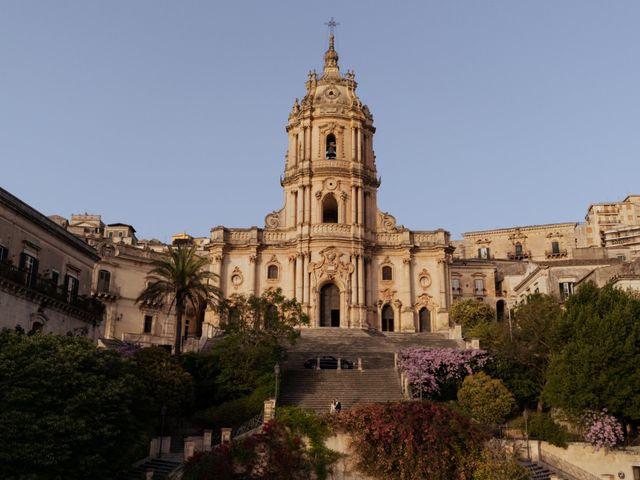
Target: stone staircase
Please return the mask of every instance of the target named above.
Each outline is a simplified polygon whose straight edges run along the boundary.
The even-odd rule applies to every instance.
[[[329,405],[333,399],[338,399],[344,408],[364,403],[396,401],[402,400],[401,386],[398,373],[394,368],[394,353],[407,347],[438,347],[463,348],[463,344],[435,333],[384,333],[353,329],[319,328],[321,329],[301,329],[301,336],[289,350],[287,360],[282,366],[281,394],[279,400],[280,405],[293,405],[322,412],[329,411]],[[303,361],[323,355],[330,355],[353,361],[356,368],[352,370],[320,370],[304,369]],[[363,370],[357,370],[358,360],[360,358]]]
[[[320,412],[328,412],[331,401],[338,398],[344,409],[355,405],[365,403],[396,401],[402,400],[401,388],[398,376],[394,369],[377,369],[373,370],[288,370],[283,373],[282,394],[279,401],[280,405],[293,405]]]
[[[178,468],[182,462],[182,454],[168,454],[167,457],[150,459],[133,467],[125,473],[122,474],[117,477],[118,480],[142,480],[146,478],[146,473],[149,469],[153,470],[153,480],[163,480],[167,479],[169,474]]]
[[[574,480],[568,477],[560,475],[558,472],[551,470],[545,466],[539,464],[535,462],[524,461],[519,464],[528,470],[530,480],[550,480],[552,475],[556,475],[552,478],[563,480]]]

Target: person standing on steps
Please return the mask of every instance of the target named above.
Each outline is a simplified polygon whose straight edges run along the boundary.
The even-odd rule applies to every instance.
[[[340,401],[335,401],[335,411],[336,413],[340,413],[341,409],[341,405]]]
[[[331,401],[330,408],[330,413],[332,414],[336,413],[336,401],[335,399]]]

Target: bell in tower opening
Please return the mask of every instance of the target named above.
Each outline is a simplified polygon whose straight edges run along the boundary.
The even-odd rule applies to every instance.
[[[329,134],[326,139],[326,159],[336,159],[336,140],[335,135],[331,134]]]

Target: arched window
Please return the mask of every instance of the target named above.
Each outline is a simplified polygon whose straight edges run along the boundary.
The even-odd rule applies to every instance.
[[[386,281],[390,281],[393,280],[393,271],[391,266],[386,265],[382,267],[382,280]]]
[[[109,292],[110,282],[110,272],[106,270],[99,270],[98,275],[97,291],[104,293]]]
[[[386,331],[393,332],[394,330],[394,315],[393,308],[387,303],[382,309],[382,331]]]
[[[330,133],[326,138],[326,159],[336,159],[336,138],[334,134]]]
[[[269,265],[267,269],[267,278],[272,280],[277,279],[278,279],[278,266],[276,265]]]
[[[323,208],[323,223],[338,223],[338,205],[337,201],[334,196],[331,194],[325,197],[322,204]]]

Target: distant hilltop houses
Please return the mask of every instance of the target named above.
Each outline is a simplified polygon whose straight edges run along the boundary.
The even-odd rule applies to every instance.
[[[270,288],[280,288],[286,297],[298,299],[313,328],[368,329],[384,332],[437,332],[456,336],[448,311],[456,299],[475,298],[494,307],[498,321],[508,317],[510,309],[536,292],[553,295],[563,302],[581,282],[614,283],[623,288],[640,288],[640,195],[630,195],[620,202],[591,204],[584,222],[512,227],[464,233],[461,240],[452,240],[446,229],[412,230],[397,223],[394,216],[377,208],[377,193],[381,185],[374,149],[375,128],[371,111],[358,97],[355,72],[341,73],[332,33],[321,73],[309,71],[302,100],[295,99],[286,123],[287,152],[281,182],[285,200],[283,206],[266,215],[264,227],[237,228],[213,227],[208,237],[195,238],[184,232],[173,236],[170,243],[195,245],[199,255],[206,257],[224,295],[258,295]],[[75,214],[68,219],[55,215],[47,217],[0,188],[0,327],[88,336],[106,345],[123,342],[172,348],[176,317],[166,304],[135,304],[135,300],[145,287],[152,260],[162,255],[169,246],[157,240],[139,240],[134,227],[124,223],[104,224],[100,215]],[[188,311],[183,320],[184,350],[199,350],[219,332],[220,319],[216,311]]]

